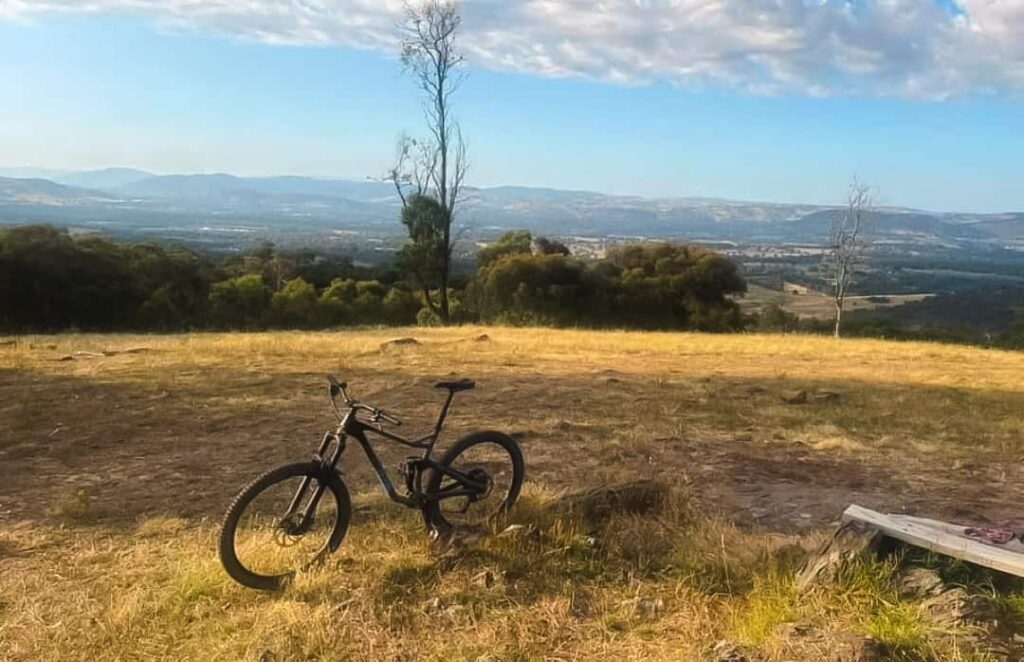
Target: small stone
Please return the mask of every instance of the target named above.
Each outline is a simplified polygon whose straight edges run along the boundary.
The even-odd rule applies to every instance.
[[[788,404],[802,404],[807,403],[808,399],[807,390],[802,390],[788,391],[780,394],[781,399]]]
[[[456,616],[467,611],[466,606],[459,604],[454,604],[447,607],[443,610],[443,613],[448,616]]]
[[[495,537],[511,537],[523,534],[528,532],[528,528],[526,525],[518,524],[510,524]]]
[[[474,576],[471,580],[473,584],[479,587],[489,588],[493,586],[495,582],[495,576],[490,570],[486,570]]]
[[[899,577],[898,583],[901,596],[912,598],[923,598],[937,595],[943,591],[944,583],[938,573],[931,569],[919,567],[909,567],[902,571]]]
[[[761,652],[731,640],[721,640],[715,644],[710,653],[708,659],[714,662],[765,662],[768,658]]]
[[[660,598],[636,597],[622,602],[623,606],[629,608],[635,615],[646,618],[651,618],[656,616],[664,610],[664,601]]]
[[[380,350],[384,351],[391,347],[398,346],[405,346],[418,345],[419,341],[412,337],[399,337],[381,343]]]
[[[783,659],[818,660],[833,662],[879,662],[890,659],[883,645],[870,637],[847,632],[826,630],[805,624],[784,623],[774,629],[774,634],[781,643],[783,650]]]

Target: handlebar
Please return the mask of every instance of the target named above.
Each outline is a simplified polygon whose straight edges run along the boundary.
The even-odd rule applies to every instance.
[[[361,403],[352,398],[346,391],[347,386],[347,382],[340,382],[332,375],[327,375],[327,379],[330,385],[329,390],[330,399],[332,407],[339,418],[343,418],[336,404],[336,398],[338,394],[342,395],[345,402],[351,409],[368,412],[375,423],[382,420],[395,426],[400,426],[402,422],[382,409]]]

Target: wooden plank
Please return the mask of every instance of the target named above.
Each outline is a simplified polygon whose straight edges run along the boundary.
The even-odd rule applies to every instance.
[[[1024,578],[1024,547],[1015,542],[1000,546],[989,544],[963,536],[964,527],[934,520],[901,515],[889,515],[880,513],[855,505],[850,505],[843,514],[843,520],[857,520],[874,526],[890,537],[936,552]]]

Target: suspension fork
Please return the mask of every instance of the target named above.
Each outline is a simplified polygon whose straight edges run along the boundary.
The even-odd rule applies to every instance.
[[[303,533],[312,522],[314,514],[326,488],[326,477],[334,470],[346,445],[345,433],[326,432],[320,444],[315,459],[320,461],[321,479],[312,497],[302,510],[297,533]],[[286,520],[296,513],[302,502],[313,478],[307,475],[303,479],[292,500],[282,520]],[[326,454],[331,445],[332,440],[338,442],[329,459]]]

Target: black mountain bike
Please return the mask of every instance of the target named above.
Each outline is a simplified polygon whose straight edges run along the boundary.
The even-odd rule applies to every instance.
[[[449,530],[454,526],[474,526],[484,524],[507,511],[518,497],[525,473],[522,452],[514,440],[498,431],[480,431],[461,438],[436,461],[431,456],[455,393],[474,388],[475,383],[468,379],[436,382],[435,387],[449,391],[432,432],[411,440],[383,427],[402,425],[398,419],[379,408],[356,401],[346,392],[346,384],[328,375],[330,403],[340,422],[336,429],[326,432],[312,461],[284,465],[259,476],[239,493],[226,513],[219,538],[219,556],[228,574],[241,584],[255,589],[274,590],[282,588],[299,572],[307,569],[338,548],[346,533],[351,513],[349,494],[337,467],[349,437],[359,442],[389,499],[408,507],[421,509],[427,528],[436,533]],[[368,440],[368,432],[423,452],[407,459],[399,467],[406,493],[398,493]],[[339,410],[337,396],[342,397],[346,406]]]

